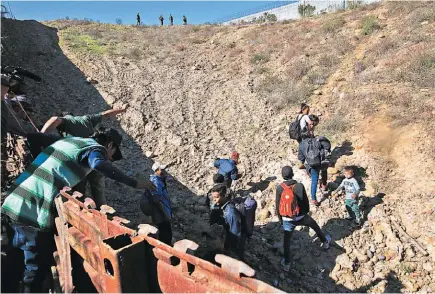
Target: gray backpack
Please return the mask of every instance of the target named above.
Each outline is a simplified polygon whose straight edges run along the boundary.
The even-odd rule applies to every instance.
[[[316,168],[321,166],[322,159],[321,156],[321,151],[322,147],[318,139],[316,138],[308,138],[305,143],[306,145],[306,161],[309,166],[313,168]]]

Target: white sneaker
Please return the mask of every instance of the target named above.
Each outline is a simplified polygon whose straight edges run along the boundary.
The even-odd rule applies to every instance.
[[[332,239],[330,235],[326,235],[325,238],[326,238],[326,242],[322,243],[321,246],[324,249],[329,249],[330,245],[330,243]]]
[[[289,272],[290,268],[290,263],[288,264],[285,263],[285,259],[283,259],[281,260],[281,264],[283,268],[283,269],[285,272]]]

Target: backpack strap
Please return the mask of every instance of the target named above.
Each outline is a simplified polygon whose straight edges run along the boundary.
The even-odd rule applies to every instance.
[[[293,190],[294,184],[289,186],[287,186],[283,181],[283,184],[282,182],[280,186],[284,189],[288,188],[292,188]]]

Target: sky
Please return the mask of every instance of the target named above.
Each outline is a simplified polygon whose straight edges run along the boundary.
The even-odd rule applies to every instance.
[[[29,20],[29,19],[41,21],[48,20],[53,20],[67,17],[81,19],[88,18],[97,21],[108,23],[115,23],[118,18],[122,20],[123,24],[136,24],[136,15],[139,11],[143,24],[150,25],[158,24],[158,18],[162,13],[167,23],[170,12],[174,18],[174,24],[182,24],[182,16],[186,15],[189,24],[199,24],[209,22],[213,22],[219,19],[239,13],[277,3],[276,1],[188,1],[86,1],[6,1],[10,8],[16,19],[23,20]]]

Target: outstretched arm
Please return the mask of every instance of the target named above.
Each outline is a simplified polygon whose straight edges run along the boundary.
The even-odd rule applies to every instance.
[[[88,157],[88,163],[91,168],[99,171],[108,177],[114,180],[122,183],[134,188],[141,189],[147,189],[154,190],[155,188],[151,182],[147,180],[140,180],[138,181],[126,175],[112,164],[107,158],[104,153],[98,150],[93,150],[95,151],[91,151]]]
[[[64,120],[60,117],[54,116],[55,117],[51,117],[44,125],[40,132],[43,133],[49,133],[56,129],[63,121]]]
[[[126,111],[126,106],[123,107],[119,109],[112,109],[102,112],[101,114],[103,118],[108,118],[116,116],[118,114],[122,113]]]

